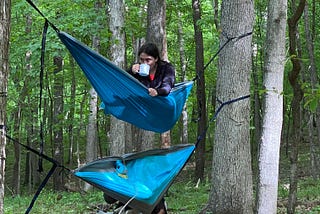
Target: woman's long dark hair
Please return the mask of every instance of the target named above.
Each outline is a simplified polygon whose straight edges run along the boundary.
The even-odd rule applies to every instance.
[[[160,53],[158,47],[153,43],[145,43],[145,44],[141,46],[138,52],[139,57],[141,53],[144,53],[155,58],[156,59],[158,59],[157,63],[160,63],[161,59],[160,57]]]

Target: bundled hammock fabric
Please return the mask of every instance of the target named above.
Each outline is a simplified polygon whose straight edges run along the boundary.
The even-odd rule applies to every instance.
[[[176,123],[180,116],[187,98],[189,95],[194,81],[183,82],[175,85],[171,92],[168,96],[163,96],[151,97],[148,93],[147,88],[141,83],[125,71],[114,64],[110,61],[88,47],[71,36],[64,32],[58,32],[59,37],[68,49],[83,71],[93,87],[96,91],[104,104],[104,110],[106,114],[111,114],[117,118],[135,125],[140,128],[147,130],[161,133],[170,130]]]
[[[95,186],[104,191],[107,195],[124,203],[130,201],[128,205],[133,208],[139,210],[144,213],[150,213],[162,198],[167,190],[192,154],[196,146],[192,144],[182,144],[166,149],[159,149],[149,150],[142,152],[127,154],[121,157],[109,157],[93,161],[75,170],[74,175]]]

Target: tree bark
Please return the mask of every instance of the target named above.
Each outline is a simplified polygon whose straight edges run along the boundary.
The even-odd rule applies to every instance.
[[[185,54],[185,50],[184,48],[185,44],[183,36],[184,36],[182,20],[180,11],[178,11],[178,34],[179,50],[180,62],[181,76],[181,80],[179,81],[183,82],[186,81],[186,70],[187,64]],[[187,105],[185,104],[183,108],[181,119],[182,123],[181,128],[182,126],[181,137],[181,143],[183,144],[187,144],[188,142],[188,118]]]
[[[295,130],[292,132],[291,139],[290,166],[290,183],[288,204],[287,211],[288,214],[294,214],[297,200],[297,185],[298,151],[298,146],[301,141],[301,123],[301,101],[303,97],[303,92],[300,85],[299,81],[299,77],[301,69],[301,63],[297,53],[297,36],[298,30],[297,28],[298,22],[301,17],[303,13],[305,4],[305,0],[300,0],[297,8],[293,11],[293,15],[288,19],[289,43],[289,52],[291,59],[292,65],[292,69],[289,74],[289,81],[293,90],[293,97],[291,105],[292,107],[292,130]]]
[[[90,102],[89,107],[90,111],[89,116],[87,129],[87,133],[86,152],[86,161],[88,162],[96,159],[97,157],[97,109],[98,96],[96,92],[92,87],[89,91],[90,97]]]
[[[200,0],[192,0],[193,11],[193,15],[194,35],[196,47],[196,63],[195,67],[198,77],[196,82],[197,86],[197,97],[198,119],[197,134],[202,137],[200,141],[197,146],[195,153],[195,165],[196,163],[195,172],[195,180],[197,181],[198,179],[203,180],[204,178],[205,156],[205,150],[206,136],[202,134],[205,131],[207,123],[206,104],[205,84],[204,65],[204,55],[203,38],[202,31],[198,23],[201,19],[201,7]]]
[[[87,100],[88,99],[87,94],[88,93],[84,93],[80,103],[79,116],[79,120],[80,122],[78,130],[77,128],[76,138],[75,136],[76,147],[77,165],[79,167],[81,166],[80,153],[82,152],[79,147],[79,142],[81,138],[83,138],[85,137],[81,135],[81,130],[85,129],[85,125],[83,121],[84,121],[84,107]]]
[[[97,159],[98,150],[97,135],[98,132],[97,127],[97,119],[98,101],[98,97],[97,93],[94,88],[90,88],[89,92],[90,96],[89,107],[90,111],[89,115],[87,131],[86,153],[86,161],[91,161]],[[92,41],[92,49],[99,53],[100,49],[100,42],[99,29],[96,29],[96,34],[93,36]],[[94,8],[96,12],[97,16],[99,11],[102,7],[101,1],[97,0],[94,5]],[[97,19],[96,21],[97,26],[99,26],[99,22]]]
[[[17,91],[21,91],[20,92],[18,100],[18,109],[15,113],[14,120],[14,132],[13,132],[19,141],[20,141],[20,134],[21,118],[22,110],[24,106],[23,104],[28,92],[28,89],[27,84],[30,80],[29,76],[26,76],[22,87],[20,87],[20,81],[17,77],[14,82],[19,84],[16,84]],[[15,160],[13,168],[13,175],[12,180],[13,194],[18,195],[20,194],[21,176],[21,146],[15,142],[14,147]],[[30,15],[26,15],[26,26],[25,31],[26,35],[31,34],[32,19]],[[25,60],[26,64],[25,69],[27,72],[30,71],[31,65],[30,63],[31,59],[32,51],[27,51],[26,55],[25,56]]]
[[[147,17],[148,21],[147,26],[146,42],[152,42],[156,44],[159,49],[161,58],[163,60],[168,61],[167,45],[166,30],[166,0],[148,0],[148,6]],[[170,130],[161,134],[161,147],[164,148],[171,146],[171,141]],[[147,131],[142,131],[142,138],[148,140],[147,144],[154,146],[154,137],[152,133]],[[144,149],[148,149],[145,146]]]
[[[0,213],[4,213],[4,201],[5,185],[4,187],[5,179],[5,175],[6,153],[6,149],[5,151],[7,141],[6,140],[6,117],[7,95],[7,91],[9,71],[9,49],[10,27],[10,22],[11,0],[2,0],[0,3],[1,12],[0,15]]]
[[[97,141],[97,110],[98,96],[94,88],[90,88],[89,92],[90,96],[89,109],[89,116],[87,128],[86,149],[86,161],[89,162],[94,160],[97,159],[98,148]],[[85,183],[84,190],[87,191],[92,187],[89,183]]]
[[[124,0],[109,0],[109,28],[111,32],[112,36],[111,37],[110,58],[118,67],[125,68],[125,45],[124,22],[124,13],[125,7]],[[111,123],[110,130],[110,138],[109,153],[112,155],[121,155],[125,153],[126,142],[130,142],[127,138],[131,138],[126,134],[132,132],[125,130],[131,126],[126,126],[126,122],[119,120],[112,116],[110,122]]]
[[[313,115],[308,116],[310,120],[308,121],[310,145],[311,172],[314,179],[318,178],[320,176],[319,167],[319,159],[320,135],[320,106],[319,104],[314,112],[309,113]],[[316,62],[315,61],[314,44],[313,35],[310,28],[309,7],[307,0],[304,11],[304,20],[305,32],[307,47],[310,63],[307,67],[309,68],[310,73],[310,77],[311,89],[314,97],[314,91],[316,88],[319,80],[317,74]],[[313,126],[315,121],[316,127]]]
[[[166,61],[168,60],[167,51],[166,29],[166,0],[148,0],[148,10],[147,21],[148,19],[147,30],[146,41],[155,43],[158,47],[160,52],[161,58]]]
[[[209,204],[208,208],[214,213],[223,214],[249,214],[253,213],[252,176],[250,146],[250,135],[249,131],[250,123],[250,101],[248,99],[236,102],[224,107],[220,112],[216,121],[213,154],[212,183],[212,188],[209,198]],[[239,39],[231,40],[220,53],[219,58],[217,82],[217,98],[223,101],[227,101],[232,99],[250,94],[250,75],[252,63],[251,59],[252,53],[251,43],[253,37],[250,35]],[[254,12],[253,2],[244,0],[235,1],[227,0],[223,0],[221,8],[221,28],[223,31],[220,38],[220,47],[229,39],[252,32],[253,28]]]
[[[64,164],[64,157],[63,134],[63,127],[62,123],[64,114],[63,109],[63,89],[64,85],[63,80],[63,70],[62,72],[63,64],[63,59],[59,56],[54,56],[54,63],[55,67],[54,72],[55,73],[54,80],[54,109],[53,122],[54,126],[53,130],[54,138],[54,152],[53,156],[59,163]],[[64,190],[64,175],[57,170],[53,173],[54,190]]]
[[[277,1],[279,0],[270,0],[268,4],[267,36],[265,44],[264,79],[264,84],[265,94],[264,98],[263,119],[262,132],[260,141],[259,164],[259,176],[257,200],[257,213],[262,214],[266,213],[271,214],[277,214],[277,208],[278,183],[279,173],[279,166],[280,152],[281,134],[283,118],[283,81],[285,61],[286,26],[287,14],[287,0]]]
[[[71,83],[70,106],[70,110],[68,116],[68,134],[69,146],[68,151],[69,151],[67,163],[71,166],[73,165],[73,161],[74,143],[74,122],[76,99],[76,82],[74,58],[70,55],[69,56],[70,65],[71,77]]]

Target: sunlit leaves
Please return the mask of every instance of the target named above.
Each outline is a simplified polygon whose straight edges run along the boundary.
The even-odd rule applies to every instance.
[[[320,88],[318,84],[315,88],[311,88],[308,84],[304,84],[304,89],[305,91],[304,96],[305,100],[304,107],[310,110],[310,111],[315,113],[319,105],[320,99]]]

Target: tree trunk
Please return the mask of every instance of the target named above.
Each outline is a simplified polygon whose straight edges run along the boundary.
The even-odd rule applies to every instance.
[[[37,174],[33,173],[33,172],[37,170],[35,169],[36,165],[36,155],[30,152],[27,152],[26,156],[25,167],[25,175],[24,184],[28,186],[28,190],[31,191],[32,187],[32,183],[37,184],[38,176]],[[32,144],[32,139],[34,139],[33,126],[33,121],[34,123],[32,116],[34,112],[33,112],[31,107],[32,105],[30,100],[30,96],[28,96],[26,101],[28,106],[31,108],[27,110],[27,116],[26,120],[30,122],[25,124],[25,127],[24,127],[28,134],[26,137],[27,146],[31,147],[35,147]]]
[[[125,45],[124,22],[124,0],[109,0],[109,28],[111,32],[111,41],[110,54],[111,54],[110,58],[115,64],[121,68],[125,67]],[[110,140],[109,151],[110,155],[121,155],[125,153],[126,142],[130,142],[126,140],[129,137],[126,135],[127,131],[126,128],[131,126],[126,126],[126,122],[119,120],[112,116],[111,115],[110,125],[111,123],[110,130]]]
[[[94,88],[91,88],[89,91],[90,96],[89,109],[89,116],[87,128],[86,147],[86,161],[89,162],[94,160],[97,159],[97,151],[98,147],[97,142],[97,111],[98,107],[97,106],[98,100],[98,96]],[[84,190],[87,191],[92,187],[89,183],[85,183]]]
[[[263,114],[263,121],[261,138],[260,142],[259,163],[259,176],[257,200],[257,213],[262,214],[277,214],[277,208],[278,183],[279,173],[279,166],[280,152],[281,134],[283,118],[283,81],[285,61],[286,25],[287,15],[287,0],[277,1],[279,0],[270,0],[268,4],[267,36],[265,44],[266,50],[265,49],[264,73],[264,87],[265,91]]]
[[[67,121],[68,121],[68,134],[69,146],[68,151],[69,151],[67,163],[71,166],[73,166],[73,162],[74,142],[74,131],[73,133],[74,127],[74,118],[75,114],[76,96],[76,82],[74,58],[70,55],[69,56],[70,67],[71,75],[71,81],[70,108]]]
[[[261,134],[261,120],[262,122],[261,115],[261,111],[262,113],[261,107],[261,103],[260,98],[259,91],[261,87],[258,76],[259,76],[258,71],[258,67],[257,69],[254,63],[252,71],[254,73],[252,74],[253,82],[254,86],[252,87],[254,88],[253,93],[254,93],[253,98],[254,111],[253,120],[254,127],[253,134],[253,138],[252,136],[253,141],[251,144],[252,158],[257,161],[258,145],[260,140]]]
[[[55,67],[54,72],[55,73],[54,80],[54,111],[53,122],[54,126],[53,130],[54,138],[54,152],[53,156],[59,163],[64,164],[64,157],[63,134],[63,127],[62,123],[64,115],[63,108],[63,89],[64,85],[63,80],[63,73],[62,69],[63,65],[63,59],[59,56],[54,56],[54,63]],[[53,175],[53,182],[54,190],[64,190],[64,178],[63,174],[56,170]]]
[[[2,0],[0,3],[1,12],[0,15],[0,213],[4,213],[4,201],[5,185],[4,187],[5,178],[6,150],[5,152],[6,142],[6,117],[7,95],[7,90],[9,71],[9,49],[10,27],[10,20],[11,0]]]
[[[263,70],[262,65],[263,60],[262,57],[264,53],[263,47],[263,43],[257,43],[256,46],[255,51],[253,51],[253,57],[252,55],[253,61],[252,75],[253,87],[253,103],[254,107],[253,112],[253,118],[254,130],[252,130],[252,142],[251,146],[252,156],[253,160],[257,160],[258,150],[258,145],[260,140],[261,130],[261,120],[262,122],[261,115],[261,102],[259,92],[262,86],[259,77],[261,76],[260,74]],[[257,33],[259,37],[263,37],[261,36],[264,31],[264,27],[265,21],[261,22],[266,18],[261,15],[262,11],[264,12],[266,8],[262,7],[257,7],[257,9],[256,13],[258,14],[256,20],[256,24],[258,27]]]
[[[310,146],[310,168],[311,176],[316,180],[319,176],[319,158],[318,151],[319,153],[318,145],[315,143],[317,139],[315,138],[314,127],[314,123],[315,119],[314,117],[315,115],[309,112],[308,116],[307,116],[309,120],[307,122],[308,131],[309,133],[308,138]]]
[[[82,164],[80,159],[80,155],[81,151],[79,147],[79,142],[81,138],[83,138],[85,137],[81,135],[81,129],[82,131],[85,127],[84,120],[84,109],[83,111],[86,102],[88,98],[87,95],[87,93],[84,93],[80,103],[79,116],[79,120],[80,122],[79,127],[75,136],[76,147],[77,165],[79,168],[81,164]]]
[[[178,33],[179,51],[180,61],[181,77],[182,77],[180,81],[182,82],[186,81],[186,69],[187,65],[184,48],[185,44],[183,37],[184,36],[182,20],[180,11],[178,11]],[[181,143],[183,144],[187,144],[188,142],[188,120],[187,105],[185,104],[183,108],[181,119],[182,126],[181,137]]]
[[[197,148],[195,154],[195,179],[198,180],[198,179],[203,180],[204,178],[205,154],[205,148],[206,136],[201,134],[205,131],[207,123],[206,108],[205,80],[204,69],[204,60],[203,39],[202,32],[200,27],[198,23],[201,19],[201,9],[200,0],[192,0],[193,9],[193,13],[194,33],[196,48],[196,63],[195,67],[198,77],[197,82],[196,80],[197,86],[197,96],[198,118],[198,127],[197,132],[198,136],[202,135],[199,144],[198,142]]]
[[[314,179],[318,178],[320,174],[319,170],[319,159],[320,135],[320,105],[318,105],[315,112],[310,115],[309,118],[311,119],[308,124],[310,135],[310,149],[311,169],[312,175]],[[312,92],[314,95],[314,89],[315,91],[318,81],[317,71],[314,52],[314,43],[312,33],[310,28],[309,9],[308,3],[306,0],[306,3],[304,11],[304,21],[306,40],[308,53],[310,61],[310,66],[306,66],[310,68],[310,80]],[[316,127],[314,128],[313,124],[314,122],[312,121],[315,121]],[[314,133],[314,129],[316,129],[316,133]],[[318,144],[317,142],[316,138],[317,140],[318,138]]]
[[[159,49],[162,60],[168,61],[167,47],[166,32],[166,0],[148,0],[148,12],[147,17],[148,17],[146,41],[155,43]],[[161,134],[161,147],[164,148],[171,146],[171,141],[170,130]],[[148,143],[154,144],[154,137],[151,132],[142,132],[143,137],[143,139],[148,139]]]
[[[29,79],[27,76],[22,88],[18,86],[17,87],[17,91],[21,91],[21,92],[18,99],[18,109],[15,113],[14,120],[14,130],[13,132],[17,139],[18,139],[19,142],[21,139],[20,130],[21,132],[21,119],[22,109],[23,109],[25,105],[23,104],[28,92],[27,87],[28,89],[27,84]],[[13,168],[13,174],[12,181],[13,193],[16,195],[20,195],[21,175],[21,146],[15,142],[14,147],[14,154],[15,160]],[[19,82],[18,80],[15,81]]]
[[[21,91],[20,92],[18,100],[18,111],[15,112],[14,121],[14,130],[13,132],[15,136],[17,136],[18,142],[20,139],[20,134],[21,118],[22,110],[24,106],[23,104],[28,92],[28,88],[27,84],[30,80],[30,79],[27,75],[26,77],[22,87],[20,87],[20,80],[17,78],[14,82],[19,84],[16,84],[17,91]],[[21,174],[21,146],[15,142],[14,147],[15,160],[13,168],[13,175],[12,180],[13,194],[18,195],[20,194]],[[28,50],[25,56],[26,68],[25,68],[27,72],[30,71],[31,67],[32,67],[30,63],[31,59],[32,52]],[[26,15],[26,24],[25,33],[30,35],[32,23],[32,19],[30,15]]]
[[[87,131],[86,150],[86,161],[89,162],[96,159],[97,157],[97,109],[98,96],[96,92],[92,87],[89,92],[90,96],[90,102],[89,106],[90,112],[88,122]]]
[[[214,11],[214,24],[216,28],[217,31],[220,31],[219,18],[219,0],[212,0],[212,7]]]
[[[26,100],[28,108],[23,109],[25,113],[21,116],[27,115],[25,119],[27,121],[26,126],[27,134],[28,132],[27,139],[27,145],[33,148],[39,148],[39,144],[34,140],[38,138],[38,133],[39,127],[37,127],[38,121],[38,100],[34,97],[28,96],[28,99]],[[28,184],[29,191],[31,191],[32,187],[40,183],[40,173],[37,171],[40,170],[41,162],[42,162],[41,158],[32,152],[28,152],[26,156],[25,169],[25,184]],[[31,72],[32,67],[31,60],[32,51],[27,51],[25,58],[25,68],[23,71],[27,73]],[[26,17],[25,33],[29,35],[32,30],[32,18],[29,13]],[[35,91],[29,88],[30,77],[25,77],[27,78],[23,81],[27,91],[26,93],[32,93]]]
[[[250,146],[250,134],[249,130],[250,124],[250,101],[246,99],[226,106],[221,110],[216,121],[213,155],[212,182],[212,188],[209,198],[209,208],[213,213],[226,214],[249,214],[253,213],[252,176]],[[217,99],[225,101],[250,94],[250,74],[252,63],[251,61],[252,51],[251,45],[252,39],[251,35],[239,39],[231,40],[220,53],[219,58],[219,66],[217,80]],[[224,44],[230,38],[237,37],[252,32],[253,28],[254,13],[253,2],[244,0],[235,1],[227,0],[223,0],[221,10],[221,29],[223,29],[220,40],[220,46]]]
[[[292,122],[293,120],[292,129],[293,131],[291,137],[290,167],[290,185],[287,212],[289,214],[295,213],[295,209],[297,200],[297,184],[298,150],[298,146],[301,141],[301,132],[300,128],[301,114],[301,108],[300,104],[303,97],[303,92],[300,85],[299,81],[299,77],[301,69],[301,63],[297,53],[297,36],[298,30],[297,28],[298,22],[301,17],[303,13],[305,4],[305,0],[300,0],[299,5],[288,20],[289,34],[289,53],[291,57],[292,69],[289,74],[289,81],[292,87],[293,91],[293,99],[291,104],[292,108]]]
[[[19,144],[15,143],[14,144],[14,163],[13,168],[12,187],[13,195],[20,195],[21,175],[21,147]],[[17,139],[20,140],[20,130],[19,128],[21,124],[21,107],[22,109],[21,102],[18,106],[18,110],[15,112],[14,119],[14,130],[13,132]]]
[[[98,101],[98,97],[97,93],[94,88],[89,89],[90,98],[89,107],[90,111],[89,115],[87,131],[86,153],[86,161],[89,162],[93,160],[97,159],[98,150],[97,135],[98,131],[97,130],[97,119]],[[96,29],[95,33],[97,34],[93,35],[92,42],[92,49],[99,53],[100,49],[100,42],[99,29]],[[100,0],[97,0],[94,5],[95,12],[96,12],[98,18],[99,11],[102,7],[102,4]],[[96,21],[97,26],[101,26],[98,20],[96,20]]]
[[[19,142],[21,136],[20,133],[21,119],[22,115],[22,110],[24,107],[24,102],[26,97],[28,93],[28,84],[30,80],[30,78],[27,74],[23,82],[23,86],[21,87],[20,88],[20,84],[16,84],[17,90],[17,91],[21,91],[20,92],[18,100],[18,110],[15,114],[14,131],[13,133],[17,136],[18,136],[18,140]],[[14,161],[13,176],[12,182],[13,190],[14,194],[20,195],[21,175],[21,146],[15,142],[14,146],[15,162]],[[22,72],[30,72],[30,71],[32,67],[31,63],[31,59],[32,51],[27,51],[25,55],[25,63],[26,61],[25,69],[26,70],[22,69]],[[32,18],[29,14],[26,17],[26,23],[25,32],[28,36],[31,32],[32,22]],[[17,77],[17,79],[13,82],[17,83],[20,83],[19,77]]]
[[[155,43],[158,47],[160,52],[160,55],[163,60],[168,61],[167,50],[166,29],[166,0],[148,0],[148,10],[147,21],[148,19],[147,30],[146,41]]]

